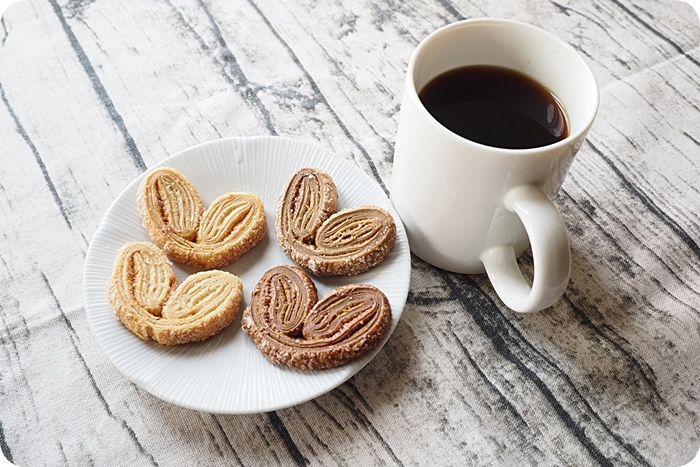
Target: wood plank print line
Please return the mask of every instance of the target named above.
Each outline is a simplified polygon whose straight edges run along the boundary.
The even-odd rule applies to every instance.
[[[301,453],[290,435],[284,424],[277,414],[276,412],[269,412],[267,415],[270,423],[280,438],[295,464],[298,466],[306,466],[310,462]]]
[[[684,48],[645,21],[639,16],[618,0],[612,0],[612,3],[618,7],[646,29],[669,45],[680,55],[686,58],[697,67],[700,67],[700,61],[689,55]]]
[[[605,35],[610,42],[615,45],[614,50],[626,50],[625,46],[615,35],[611,34],[610,28],[606,26],[604,20],[600,20],[593,15],[584,13],[583,11],[552,1],[549,2],[558,9],[562,13],[568,17],[574,14],[582,18],[588,23],[597,26],[597,31]],[[591,54],[586,48],[574,43],[569,43],[579,53],[592,63],[596,63],[602,67],[614,77],[616,81],[621,79],[615,68],[598,56]],[[628,70],[634,69],[628,62],[617,56],[615,61]]]
[[[125,142],[130,155],[136,168],[143,172],[147,168],[136,144],[128,130],[122,117],[119,113],[96,72],[89,59],[69,25],[61,9],[56,0],[48,0],[55,14],[59,21],[80,64],[87,75],[100,102],[105,108],[113,123],[117,128],[121,134]]]
[[[333,459],[334,463],[337,465],[342,465],[342,460],[327,443],[323,441],[320,435],[320,431],[317,426],[315,427],[310,424],[304,415],[306,414],[305,405],[299,405],[292,408],[294,412],[297,421],[303,424],[312,440],[322,448],[329,457]],[[311,400],[306,403],[322,411],[323,410],[315,400]],[[306,445],[309,446],[308,440]],[[341,426],[338,430],[342,430]]]
[[[36,147],[19,120],[6,96],[2,85],[0,83],[0,98],[7,109],[15,125],[15,129],[29,147],[42,173],[45,182],[67,226],[72,230],[72,226],[62,200],[49,174],[46,166]]]
[[[245,101],[249,102],[258,113],[270,135],[277,135],[270,113],[258,96],[257,91],[253,87],[243,71],[223,36],[221,31],[214,17],[207,6],[202,0],[198,0],[197,4],[204,13],[208,20],[212,31],[222,52],[222,58],[235,78],[240,82],[236,83],[225,71],[225,67],[222,67],[222,76],[244,97]],[[185,28],[192,34],[194,34],[197,39],[209,52],[213,52],[206,44],[201,36],[199,36],[191,25],[186,22],[180,13],[176,11],[178,19]],[[172,8],[176,10],[169,0],[165,2]]]
[[[353,403],[353,400],[340,390],[336,390],[331,393],[340,403],[348,409],[360,426],[367,428],[375,437],[388,455],[398,464],[402,464],[398,457],[389,444],[382,436],[363,412],[359,410],[357,406]]]
[[[501,408],[506,410],[520,425],[528,426],[527,422],[515,407],[486,375],[471,355],[466,346],[452,328],[452,323],[448,322],[448,328],[452,337],[459,346],[460,350],[469,363],[476,371],[481,380],[496,397]]]
[[[593,323],[584,307],[578,305],[566,295],[563,298],[564,302],[568,304],[580,324],[590,329],[605,342],[606,342],[622,356],[622,359],[628,363],[629,367],[634,368],[647,386],[650,392],[647,396],[648,402],[652,404],[658,409],[660,405],[664,400],[660,393],[656,384],[656,378],[653,369],[643,360],[638,360],[625,344],[629,344],[625,339],[618,335],[611,326],[605,325],[601,327]],[[640,387],[635,389],[639,391]]]
[[[694,253],[696,257],[700,258],[700,247],[686,231],[673,219],[664,212],[644,193],[631,183],[604,152],[587,139],[586,143],[609,167],[613,173],[617,176],[624,188],[640,201],[647,209],[665,225],[673,231],[688,247]]]
[[[388,190],[379,174],[373,159],[370,156],[366,149],[360,144],[340,118],[336,112],[323,94],[315,81],[303,65],[296,54],[285,40],[281,37],[279,33],[269,20],[253,1],[249,0],[249,4],[256,10],[279,43],[287,50],[290,57],[299,68],[307,79],[318,99],[329,111],[345,135],[361,153],[371,171],[374,178],[379,184],[383,191],[388,195]]]
[[[218,418],[218,416],[212,413],[212,418],[215,424],[221,433],[225,440],[227,445],[231,451],[238,465],[243,465],[243,462],[233,446],[229,437]],[[221,456],[225,457],[222,451]]]
[[[621,254],[625,251],[616,237],[605,228],[596,220],[592,210],[583,206],[563,189],[559,194],[574,203],[581,214],[597,227],[597,235],[604,237],[606,241],[612,245],[613,249]],[[685,284],[685,282],[671,266],[660,256],[658,251],[650,247],[643,241],[639,240],[637,236],[628,227],[621,223],[621,229],[625,231],[627,235],[634,237],[636,244],[643,250],[655,258],[668,274],[676,280],[678,284]],[[658,280],[658,278],[650,276],[649,280],[655,283],[658,290],[662,291],[666,297],[679,304],[682,308],[691,310],[695,313],[700,313],[692,303],[687,303],[682,301],[669,291],[667,287]],[[623,271],[631,277],[635,277],[636,273],[633,270],[632,265],[636,266],[636,270],[643,270],[643,267],[634,256],[625,253],[625,262],[620,264]],[[658,312],[659,310],[648,302],[646,305],[651,309]],[[690,289],[692,294],[699,295],[700,291]],[[592,203],[586,199],[586,203],[589,207],[593,207]],[[596,211],[602,208],[597,204],[593,209]],[[588,194],[584,188],[577,184],[584,193]]]
[[[6,27],[5,21],[5,17],[3,16],[1,17],[0,18],[0,26],[2,27],[3,35],[2,39],[0,42],[0,47],[4,46],[6,41],[9,34]]]
[[[113,412],[99,387],[88,365],[76,344],[75,340],[79,338],[72,325],[66,315],[48,279],[42,271],[40,275],[53,301],[56,308],[59,312],[69,331],[71,338],[70,340],[74,351],[82,366],[95,393],[102,404],[108,416],[119,422],[121,426],[128,434],[141,453],[150,461],[151,465],[158,466],[153,457],[144,447],[141,443],[133,430],[124,419],[118,418]]]
[[[450,15],[454,18],[454,21],[460,21],[466,19],[464,15],[458,11],[454,4],[448,0],[438,0],[438,2],[447,12]]]
[[[651,465],[631,444],[627,443],[610,429],[580,393],[571,380],[558,366],[523,338],[515,327],[505,319],[491,299],[482,295],[478,297],[467,294],[463,286],[457,283],[450,274],[439,270],[438,275],[455,296],[463,305],[477,301],[475,308],[490,311],[471,313],[469,307],[465,307],[481,330],[493,343],[495,350],[507,361],[514,365],[522,375],[534,385],[551,406],[555,414],[595,461],[604,466],[614,466],[613,462],[604,455],[595,441],[588,436],[586,428],[575,421],[573,416],[564,408],[562,404],[536,372],[529,368],[512,350],[524,349],[536,355],[563,382],[571,393],[571,398],[577,406],[582,407],[590,420],[594,420],[621,448],[629,454],[641,465]],[[465,281],[472,285],[471,280],[465,277]],[[512,336],[507,340],[503,336]]]
[[[4,333],[6,333],[7,337],[0,335],[0,343],[5,351],[8,362],[11,362],[12,358],[16,358],[19,376],[19,378],[25,389],[25,394],[27,395],[31,411],[31,419],[27,409],[23,410],[23,417],[26,422],[38,422],[39,418],[39,412],[31,386],[27,378],[27,372],[25,366],[22,361],[21,354],[17,344],[17,339],[13,334],[13,330],[7,323],[7,319],[6,307],[0,306],[0,320],[3,325]],[[22,327],[22,332],[21,336],[23,340],[29,340],[29,330],[26,321],[20,313],[20,319]],[[11,351],[8,346],[4,345],[8,340],[11,346]],[[18,329],[19,325],[13,328]]]
[[[13,462],[12,452],[6,441],[3,428],[2,421],[0,421],[0,450],[7,461],[11,463]]]

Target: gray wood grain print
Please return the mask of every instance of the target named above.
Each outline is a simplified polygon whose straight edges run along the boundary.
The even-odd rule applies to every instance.
[[[446,1],[162,0],[135,2],[100,0],[24,0],[11,6],[0,20],[0,448],[4,457],[18,466],[95,465],[617,465],[677,466],[687,463],[700,447],[700,190],[700,32],[698,16],[688,4],[672,0],[509,0],[501,2]],[[346,383],[314,400],[276,412],[237,416],[200,413],[161,401],[125,378],[104,355],[88,327],[83,300],[82,270],[90,240],[110,204],[138,174],[174,153],[203,142],[228,136],[279,135],[311,140],[357,165],[389,194],[394,144],[408,59],[419,41],[438,27],[462,19],[487,16],[512,18],[543,27],[571,44],[590,63],[601,88],[600,113],[556,200],[572,237],[572,280],[561,302],[542,313],[519,315],[502,306],[485,276],[458,275],[435,269],[413,256],[409,300],[393,336],[374,360]],[[526,273],[533,273],[528,252],[519,260]]]

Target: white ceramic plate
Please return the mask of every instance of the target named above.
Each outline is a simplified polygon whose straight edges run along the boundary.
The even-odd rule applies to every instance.
[[[265,271],[278,264],[293,264],[277,245],[274,232],[274,219],[277,199],[287,180],[299,169],[306,166],[319,168],[332,176],[338,188],[339,209],[366,204],[383,207],[393,215],[397,225],[397,240],[393,250],[384,262],[365,273],[351,277],[314,279],[321,297],[340,285],[351,283],[370,283],[381,289],[388,297],[392,308],[392,333],[401,315],[407,297],[410,275],[410,252],[404,228],[388,198],[376,182],[351,163],[309,142],[285,138],[262,137],[222,139],[196,146],[165,159],[157,166],[169,166],[182,171],[198,190],[206,207],[221,194],[233,191],[253,191],[263,199],[268,220],[268,232],[262,242],[236,262],[224,269],[240,277],[244,285],[244,299],[238,319],[226,330],[203,342],[171,347],[143,341],[126,329],[113,315],[107,300],[107,285],[117,250],[130,241],[151,241],[141,223],[137,208],[137,189],[145,173],[132,182],[116,199],[105,215],[90,244],[84,268],[85,307],[90,326],[97,340],[115,366],[128,378],[153,395],[180,406],[213,413],[258,413],[280,409],[307,401],[331,390],[350,378],[370,361],[384,344],[355,361],[336,369],[308,372],[278,367],[268,362],[241,328],[240,323],[243,308],[248,305],[252,289]],[[182,281],[195,269],[174,264],[178,280]]]

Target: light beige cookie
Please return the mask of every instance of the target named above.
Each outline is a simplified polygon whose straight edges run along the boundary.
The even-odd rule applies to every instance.
[[[172,168],[164,167],[150,172],[141,183],[138,193],[138,206],[143,225],[153,241],[173,261],[207,269],[221,267],[237,260],[264,238],[267,226],[263,202],[256,194],[248,192],[230,193],[220,196],[205,210],[200,196],[194,187],[182,173]]]
[[[118,251],[109,283],[108,300],[116,317],[131,331],[143,340],[154,340],[165,345],[173,345],[205,340],[230,325],[236,319],[242,297],[242,281],[236,276],[224,271],[215,270],[199,272],[190,276],[178,287],[178,282],[167,256],[155,245],[144,242],[134,242],[127,244]]]
[[[375,206],[361,206],[337,211],[337,191],[332,179],[328,174],[313,168],[302,168],[291,177],[279,198],[275,222],[277,239],[282,250],[296,263],[317,276],[355,275],[363,272],[383,261],[394,246],[396,237],[396,225],[391,215],[383,209]]]
[[[382,291],[371,285],[348,285],[337,288],[318,302],[315,284],[302,269],[293,266],[279,265],[267,271],[253,290],[249,306],[244,311],[241,325],[260,351],[273,363],[303,370],[314,370],[338,367],[358,357],[379,344],[390,329],[391,321],[391,308],[388,300]]]

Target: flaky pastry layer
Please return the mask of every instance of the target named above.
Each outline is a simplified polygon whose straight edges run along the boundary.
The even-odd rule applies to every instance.
[[[378,345],[390,329],[391,321],[391,308],[388,300],[382,291],[372,285],[356,284],[339,287],[318,302],[315,284],[302,269],[293,266],[281,265],[268,270],[260,280],[252,292],[250,304],[243,312],[242,327],[262,353],[274,364],[305,370],[314,370],[338,367],[351,361]]]
[[[291,177],[279,198],[276,215],[275,224],[278,242],[283,251],[295,262],[308,271],[318,276],[354,275],[362,273],[383,261],[393,248],[396,238],[396,226],[392,216],[384,209],[374,206],[361,206],[337,211],[337,190],[332,178],[324,172],[314,168],[302,168]]]
[[[218,197],[205,211],[200,195],[184,174],[172,168],[164,167],[151,172],[143,179],[138,192],[138,206],[143,226],[155,244],[162,249],[172,261],[208,269],[224,266],[237,260],[263,239],[267,228],[266,216],[262,200],[256,194],[248,192],[228,193]]]
[[[199,272],[189,276],[180,286],[167,256],[155,245],[144,242],[133,242],[125,245],[118,251],[108,288],[108,300],[116,317],[131,331],[143,340],[153,340],[165,345],[174,345],[205,340],[229,326],[236,319],[242,298],[242,281],[236,276],[224,271],[215,270]]]

